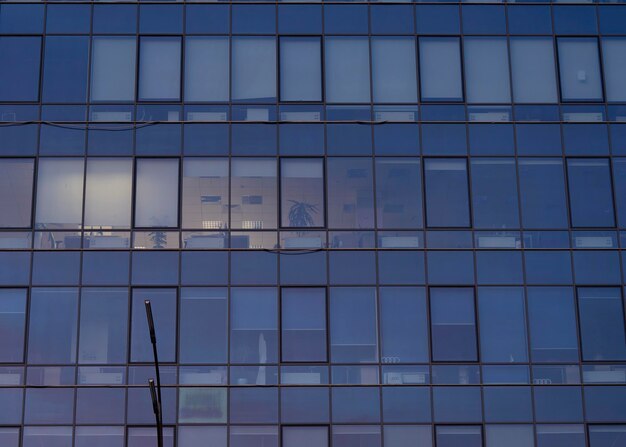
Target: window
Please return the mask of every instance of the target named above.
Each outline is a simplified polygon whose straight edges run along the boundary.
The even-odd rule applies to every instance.
[[[372,64],[373,102],[381,103],[417,103],[416,57],[415,38],[385,37],[374,37],[371,44]]]
[[[105,442],[107,446],[114,447],[124,447],[124,427],[92,426],[90,427],[76,427],[75,436],[75,447],[93,447],[98,445],[98,442]]]
[[[26,295],[27,293],[25,289],[0,289],[0,363],[22,363],[24,358],[24,343],[25,329],[26,307]]]
[[[366,425],[360,426],[352,425],[337,425],[332,427],[332,445],[335,447],[351,447],[355,446],[362,447],[381,447],[381,430],[380,426],[370,426]]]
[[[423,101],[461,101],[463,97],[463,92],[461,72],[461,61],[459,39],[455,38],[421,38],[419,42],[420,48],[420,70],[421,96]]]
[[[274,37],[233,37],[232,42],[232,100],[240,102],[274,102],[276,98],[276,42]]]
[[[278,431],[277,427],[267,426],[233,426],[230,430],[230,447],[248,447],[252,446],[273,447],[278,447]]]
[[[291,37],[282,37],[280,41],[280,101],[322,101],[322,84],[321,79],[322,75],[321,62],[321,43],[319,38]]]
[[[519,215],[517,195],[516,169],[514,160],[506,158],[491,159],[487,158],[473,158],[471,162],[472,198],[474,227],[478,228],[493,229],[519,228]]]
[[[333,363],[357,363],[376,362],[378,357],[377,352],[376,313],[376,297],[374,288],[338,288],[331,288],[330,295],[330,317],[331,357]]]
[[[376,162],[376,190],[377,222],[378,228],[398,229],[403,228],[423,228],[422,205],[421,164],[420,159],[398,158],[378,158]]]
[[[83,288],[81,295],[80,324],[79,335],[79,363],[90,364],[116,364],[125,363],[127,358],[128,316],[128,290],[120,288]]]
[[[83,184],[84,172],[84,159],[72,158],[40,158],[38,166],[36,220],[37,229],[75,229],[80,227],[82,220]]]
[[[598,46],[596,38],[558,38],[559,67],[561,87],[561,96],[564,101],[602,101],[602,88],[598,52]]]
[[[277,297],[276,288],[232,288],[231,293],[231,306],[230,313],[231,325],[230,360],[234,363],[259,364],[276,363],[278,359],[278,333]],[[265,371],[259,369],[259,373],[264,375]]]
[[[483,447],[481,426],[436,426],[436,443],[437,447]]]
[[[380,330],[382,357],[382,363],[424,363],[429,361],[428,332],[428,322],[425,292],[423,288],[411,287],[380,287]]]
[[[480,287],[478,291],[478,306],[480,326],[481,356],[483,362],[505,363],[512,362],[527,362],[526,320],[523,289],[516,287]]]
[[[617,207],[617,213],[620,227],[626,228],[626,158],[613,158],[613,176],[615,191],[615,199]]]
[[[551,38],[539,38],[526,37],[522,38],[512,38],[510,42],[511,50],[511,62],[513,89],[513,101],[520,103],[550,103],[557,102],[556,74],[553,42]]]
[[[425,174],[426,208],[427,225],[431,227],[470,227],[467,168],[466,161],[462,159],[425,159]]]
[[[153,362],[153,354],[144,301],[150,299],[157,338],[158,355],[161,362],[174,362],[176,358],[176,306],[176,289],[154,289],[134,289],[132,296],[131,340],[130,347],[131,353],[130,362]]]
[[[467,102],[472,103],[503,103],[510,102],[510,93],[508,59],[507,43],[505,38],[465,38],[464,45],[465,76],[467,93]]]
[[[37,37],[10,37],[2,36],[0,40],[0,64],[3,68],[0,72],[0,101],[37,101],[39,97],[39,89],[41,38]],[[4,16],[3,23],[11,23]]]
[[[19,228],[30,227],[31,223],[31,215],[34,169],[34,163],[32,159],[4,159],[0,161],[0,228]]]
[[[127,158],[89,158],[87,164],[85,198],[85,210],[84,225],[89,228],[129,228],[131,217],[132,175],[132,160]]]
[[[43,88],[43,102],[77,103],[86,101],[87,88],[89,37],[53,37],[47,36],[45,43],[45,50]]]
[[[552,228],[567,228],[568,226],[564,177],[562,161],[558,159],[543,158],[539,159],[524,158],[519,160],[519,175],[522,222],[524,227],[545,229]]]
[[[220,288],[182,288],[180,304],[180,343],[179,354],[181,363],[225,363],[227,359],[227,296],[226,289]]]
[[[185,43],[185,101],[228,101],[229,97],[229,40],[225,37],[187,37]]]
[[[0,441],[3,446],[10,447],[19,447],[20,433],[20,429],[12,427],[4,427],[0,429]]]
[[[384,445],[387,447],[404,447],[413,445],[423,447],[432,447],[432,430],[430,426],[421,426],[399,425],[397,426],[389,425],[384,426]]]
[[[157,433],[155,428],[141,427],[128,427],[127,432],[127,447],[142,447],[149,446],[157,443]],[[163,427],[163,447],[174,447],[174,431],[173,427]]]
[[[622,447],[626,442],[626,425],[589,425],[589,435],[590,447]]]
[[[136,42],[134,37],[103,37],[93,37],[91,81],[91,97],[92,101],[112,102],[117,101],[134,101],[135,93]]]
[[[73,438],[72,433],[72,427],[66,427],[62,426],[58,427],[46,427],[30,426],[24,428],[23,437],[23,447],[37,447],[43,445],[47,445],[57,447],[71,447]]]
[[[210,230],[221,230],[229,227],[229,190],[229,170],[228,159],[222,158],[185,158],[183,166],[183,173],[182,222],[183,228],[190,228]],[[198,238],[197,242],[202,242]]]
[[[578,342],[576,332],[576,320],[572,289],[567,287],[529,287],[527,291],[531,353],[533,362],[578,362]]]
[[[28,362],[35,364],[67,364],[76,362],[76,342],[78,295],[78,290],[74,288],[33,288],[31,292],[29,320],[28,351]]]
[[[473,288],[430,288],[430,301],[432,348],[433,361],[477,361],[477,350]]]
[[[486,447],[534,447],[534,438],[533,427],[530,425],[486,425]]]
[[[624,325],[624,314],[622,294],[620,288],[596,288],[578,287],[578,300],[582,351],[583,361],[621,361],[626,359],[626,337]]]
[[[298,228],[309,227],[323,227],[325,219],[323,159],[281,159],[281,226]]]
[[[327,158],[328,224],[329,228],[374,228],[374,220],[373,176],[371,158]]]
[[[613,207],[613,199],[609,161],[605,159],[569,159],[567,162],[570,205],[572,227],[613,227],[615,223]]]
[[[181,42],[179,38],[149,37],[143,37],[140,42],[139,100],[151,100],[174,101],[180,99]]]
[[[326,100],[331,103],[361,103],[370,101],[369,53],[368,39],[363,37],[328,37],[325,43],[325,72]]]
[[[536,425],[537,439],[537,447],[584,447],[586,444],[585,430],[583,425]]]
[[[248,158],[232,159],[231,173],[231,228],[246,229],[264,229],[277,228],[277,169],[275,159]]]
[[[209,445],[216,447],[227,447],[227,432],[226,427],[220,426],[179,426],[177,432],[177,443],[178,447],[194,447],[206,442]]]
[[[284,426],[282,432],[282,443],[283,447],[327,447],[329,439],[328,431],[328,427],[322,426],[306,426],[302,427],[292,426]]]
[[[626,101],[626,87],[622,81],[626,76],[626,39],[622,38],[606,38],[602,40],[602,51],[604,66],[605,87],[608,101]]]
[[[282,362],[323,362],[327,361],[326,308],[326,291],[322,288],[283,288],[281,294],[281,334]]]
[[[138,159],[136,169],[135,225],[139,227],[176,227],[178,223],[178,177],[179,163],[177,159]]]

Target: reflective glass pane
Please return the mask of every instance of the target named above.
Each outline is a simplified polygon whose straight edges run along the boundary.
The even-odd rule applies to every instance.
[[[180,363],[224,363],[227,359],[227,298],[226,289],[192,288],[182,288],[180,306]]]
[[[432,349],[433,361],[477,361],[477,352],[473,288],[430,288],[430,295]]]
[[[466,227],[470,226],[469,217],[468,178],[466,161],[461,159],[425,159],[425,178],[427,225],[431,227]]]
[[[241,159],[233,159],[231,170],[231,227],[239,229],[266,229],[277,228],[277,168],[275,159],[267,159],[243,158]]]
[[[326,100],[333,103],[350,102],[358,103],[370,101],[369,53],[368,39],[357,37],[328,37],[325,42],[325,76]]]
[[[465,78],[467,93],[467,101],[471,103],[497,103],[510,102],[510,87],[507,43],[505,38],[465,38],[464,43]]]
[[[34,162],[30,159],[4,159],[0,161],[0,228],[27,227],[31,226],[31,215],[34,169]]]
[[[563,166],[562,161],[555,159],[519,159],[519,176],[522,218],[523,226],[527,228],[567,228],[568,224]]]
[[[0,101],[37,101],[39,97],[40,58],[41,42],[41,37],[10,37],[2,36],[0,40],[0,64],[3,68],[0,72]],[[2,22],[10,22],[10,19]],[[3,15],[6,13],[3,8]]]
[[[510,43],[511,49],[511,64],[514,101],[520,103],[536,103],[557,102],[556,73],[553,42],[552,38],[538,38],[526,37],[524,38],[513,38]]]
[[[131,219],[132,175],[132,160],[123,158],[89,158],[87,165],[85,199],[85,216],[84,220],[85,226],[94,229],[129,228]]]
[[[144,300],[150,300],[151,304],[156,335],[159,360],[163,362],[173,362],[176,358],[176,289],[133,289],[132,299],[131,341],[130,345],[131,355],[130,362],[153,362],[153,352],[148,325]]]
[[[321,45],[319,38],[285,38],[280,38],[280,101],[322,101],[322,92]]]
[[[124,447],[124,427],[92,426],[94,427],[76,427],[75,436],[75,442],[74,447]]]
[[[178,223],[178,178],[179,162],[175,159],[138,159],[136,169],[135,226],[142,227],[176,227]]]
[[[96,101],[134,101],[135,91],[136,37],[105,37],[93,37],[91,80],[91,100]]]
[[[373,101],[385,103],[389,102],[394,103],[417,102],[417,89],[416,72],[417,68],[415,42],[414,38],[393,38],[377,37],[372,39],[372,67]]]
[[[23,363],[24,353],[25,319],[26,309],[26,289],[0,289],[0,363]]]
[[[602,100],[602,86],[599,62],[597,39],[593,38],[558,38],[559,67],[561,86],[561,95],[563,100],[569,101]]]
[[[232,41],[232,100],[242,102],[274,102],[276,98],[276,39],[272,37],[234,37]]]
[[[515,160],[506,158],[494,159],[471,159],[472,198],[474,226],[478,228],[500,229],[511,228],[519,228],[519,217]]]
[[[481,447],[483,444],[482,439],[481,426],[436,426],[436,443],[437,447]]]
[[[420,80],[422,101],[458,101],[463,99],[463,91],[461,73],[461,61],[459,40],[455,38],[423,38],[419,40],[420,58]]]
[[[293,361],[305,361],[318,362],[326,361],[327,357],[326,347],[327,345],[326,326],[326,290],[321,288],[283,288],[281,294],[281,335],[282,361],[286,362]]]
[[[278,333],[277,296],[276,288],[232,288],[231,293],[231,339],[230,344],[231,362],[238,363],[250,363],[255,364],[275,363],[278,358]],[[264,384],[265,369],[259,368],[257,380]]]
[[[374,228],[374,219],[373,176],[371,159],[361,158],[328,158],[327,163],[328,215],[328,228]]]
[[[307,427],[285,426],[282,432],[282,447],[327,447],[329,439],[328,431],[328,427],[319,426],[317,427]]]
[[[227,38],[221,37],[206,37],[187,37],[185,43],[185,101],[227,101],[229,97],[229,42]]]
[[[623,302],[620,288],[595,288],[579,287],[577,292],[580,324],[581,339],[583,360],[592,361],[622,360],[626,359],[626,335],[624,325],[624,315]]]
[[[48,36],[45,41],[44,75],[43,82],[43,102],[61,102],[66,103],[85,102],[87,89],[89,39],[85,37],[52,37]]]
[[[185,158],[183,166],[183,175],[182,222],[183,228],[213,230],[220,230],[228,228],[229,208],[228,185],[229,171],[228,160],[221,158]]]
[[[376,162],[376,190],[377,224],[379,228],[397,229],[402,228],[423,228],[422,207],[421,163],[419,159],[410,159],[378,158]]]
[[[613,197],[611,185],[609,161],[605,159],[569,159],[567,163],[568,171],[568,181],[572,227],[611,227],[615,225],[613,206]]]
[[[78,228],[82,221],[83,182],[84,172],[84,159],[67,158],[59,159],[46,158],[39,160],[38,168],[37,191],[36,226],[41,229],[65,229]]]
[[[179,38],[153,38],[143,37],[140,42],[139,90],[139,100],[158,100],[171,101],[180,99],[181,53],[181,42]]]
[[[324,227],[324,213],[325,209],[324,198],[324,171],[322,159],[281,159],[281,227]]]
[[[622,38],[617,38],[613,39],[602,39],[602,53],[604,65],[604,75],[606,92],[608,101],[626,101],[626,87],[622,81],[626,76],[626,39]]]

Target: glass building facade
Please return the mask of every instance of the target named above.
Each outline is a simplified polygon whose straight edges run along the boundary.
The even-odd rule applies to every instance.
[[[0,447],[156,447],[156,432],[147,380],[155,375],[143,300],[152,300],[161,368],[166,447],[626,447],[626,343],[624,310],[626,251],[626,3],[264,2],[40,2],[0,3]]]

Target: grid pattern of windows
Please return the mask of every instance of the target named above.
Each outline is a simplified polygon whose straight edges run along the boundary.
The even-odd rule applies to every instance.
[[[626,447],[626,4],[582,3],[279,2],[71,3],[0,3],[0,446],[5,447],[156,447],[154,418],[147,381],[155,374],[143,300],[152,301],[163,385],[164,446],[175,447]]]

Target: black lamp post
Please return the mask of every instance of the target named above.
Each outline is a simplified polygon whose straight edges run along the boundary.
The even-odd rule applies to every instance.
[[[159,365],[156,341],[156,336],[151,304],[149,300],[144,301],[148,325],[153,352],[156,375],[156,391],[154,380],[149,379],[150,390],[157,429],[157,441],[158,447],[163,447],[163,435],[162,410],[161,387]]]

